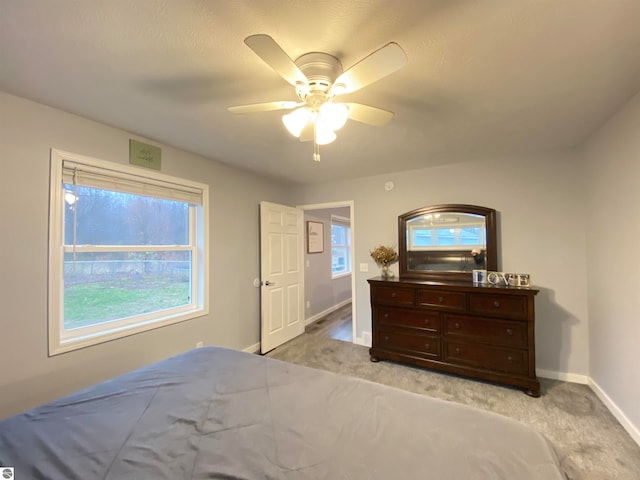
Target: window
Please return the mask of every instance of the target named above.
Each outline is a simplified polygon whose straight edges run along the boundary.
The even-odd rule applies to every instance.
[[[332,278],[343,276],[351,273],[351,233],[349,219],[332,215],[331,220],[332,256]]]
[[[49,268],[49,354],[53,355],[152,329],[204,315],[208,312],[206,263],[208,186],[127,165],[111,163],[54,150],[51,157]]]

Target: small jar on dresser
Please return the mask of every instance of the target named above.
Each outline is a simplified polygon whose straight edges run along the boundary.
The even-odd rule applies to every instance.
[[[538,290],[529,288],[474,284],[470,282],[427,281],[411,279],[390,279],[374,278],[369,280],[372,315],[372,345],[370,355],[372,361],[390,360],[521,388],[529,395],[536,397],[540,395],[540,385],[535,372],[535,321],[534,298]]]

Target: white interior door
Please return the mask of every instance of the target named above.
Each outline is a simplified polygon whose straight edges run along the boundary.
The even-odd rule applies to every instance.
[[[266,202],[260,202],[261,262],[261,352],[265,353],[271,350],[304,332],[304,318],[303,223],[303,211],[295,208]]]

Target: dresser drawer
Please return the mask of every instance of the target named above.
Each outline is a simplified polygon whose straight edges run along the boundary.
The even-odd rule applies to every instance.
[[[375,298],[376,303],[383,303],[399,305],[408,305],[413,306],[415,302],[415,294],[414,289],[409,288],[387,287],[378,287],[378,286],[373,289],[373,298]]]
[[[464,311],[466,305],[465,294],[461,292],[456,292],[433,290],[418,290],[418,305],[425,306],[434,307],[445,310],[455,310]]]
[[[434,332],[439,332],[441,328],[440,314],[436,312],[384,307],[379,307],[378,312],[378,320],[381,325],[392,326],[397,326],[414,328]]]
[[[494,347],[483,345],[446,341],[444,348],[444,360],[451,363],[471,366],[487,370],[522,375],[526,375],[527,371],[527,362],[526,351]]]
[[[479,294],[470,294],[469,299],[469,311],[475,313],[488,314],[492,316],[502,316],[510,318],[515,318],[528,319],[528,304],[526,296]]]
[[[411,353],[436,359],[440,357],[440,337],[417,334],[413,332],[408,333],[400,330],[390,329],[380,329],[378,337],[378,348],[396,351],[400,353]]]
[[[445,314],[444,325],[444,331],[447,336],[473,337],[478,342],[517,347],[527,347],[527,325],[525,322],[488,319],[480,317],[474,317],[451,314]]]

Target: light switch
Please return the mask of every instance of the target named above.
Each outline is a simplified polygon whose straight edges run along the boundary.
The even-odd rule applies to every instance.
[[[369,270],[368,265],[369,267],[368,263],[361,263],[360,266],[360,271],[363,272],[368,272]]]

